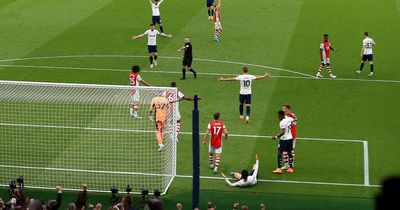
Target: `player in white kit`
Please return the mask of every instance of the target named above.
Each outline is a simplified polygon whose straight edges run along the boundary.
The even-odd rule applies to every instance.
[[[234,172],[229,173],[237,180],[235,183],[231,183],[224,173],[221,173],[221,174],[225,179],[225,180],[229,186],[236,187],[249,187],[253,186],[257,183],[257,179],[259,167],[259,159],[257,153],[256,156],[256,162],[253,166],[252,170],[249,174],[247,170],[243,170],[242,173]]]
[[[150,4],[151,4],[152,12],[152,24],[154,25],[158,24],[160,28],[160,32],[162,33],[164,32],[161,19],[160,12],[159,8],[161,4],[164,0],[153,0],[155,1],[149,0]]]
[[[243,118],[244,104],[246,107],[246,123],[249,124],[250,122],[250,116],[251,98],[252,90],[251,88],[253,79],[254,80],[258,80],[266,78],[272,75],[268,73],[260,76],[255,75],[251,75],[248,73],[248,69],[247,67],[243,67],[243,74],[236,77],[225,78],[221,77],[220,76],[219,81],[240,81],[240,89],[239,100],[240,104],[239,107],[240,117],[241,121],[244,117]]]
[[[154,65],[157,66],[158,51],[157,48],[157,36],[159,36],[167,38],[172,38],[172,35],[165,34],[160,32],[156,30],[154,24],[150,24],[150,29],[145,31],[144,33],[136,36],[133,36],[132,39],[135,40],[143,37],[147,35],[148,39],[148,48],[150,64],[150,68],[153,68]]]
[[[374,72],[373,55],[373,46],[375,46],[375,43],[373,39],[369,37],[369,36],[368,32],[365,32],[364,35],[361,52],[361,64],[359,70],[356,71],[357,74],[361,74],[362,71],[364,66],[364,64],[368,59],[370,66],[370,72],[369,76],[373,76]]]
[[[293,146],[293,138],[291,130],[292,125],[294,121],[294,119],[290,117],[285,116],[285,112],[281,110],[279,111],[278,112],[278,117],[280,121],[279,125],[280,129],[280,133],[272,138],[273,139],[279,139],[278,151],[277,160],[278,168],[272,172],[275,174],[282,174],[282,159],[286,162],[284,163],[289,165],[289,168],[287,168],[287,172],[290,173],[294,173],[293,166],[293,158],[292,154]]]

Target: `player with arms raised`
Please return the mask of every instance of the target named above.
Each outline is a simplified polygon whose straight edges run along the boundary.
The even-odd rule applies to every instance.
[[[290,117],[285,116],[285,112],[281,110],[278,113],[278,117],[280,121],[279,125],[280,127],[280,133],[272,138],[273,139],[279,139],[278,153],[277,157],[278,167],[277,169],[273,171],[273,173],[278,174],[282,174],[282,158],[284,159],[285,163],[285,164],[289,163],[289,167],[287,170],[288,173],[292,173],[294,172],[292,163],[293,163],[292,151],[293,149],[293,138],[291,132],[291,127],[294,119]]]
[[[130,108],[130,116],[133,118],[141,118],[138,116],[139,102],[139,91],[134,89],[132,90],[130,90],[131,99]],[[141,76],[139,75],[140,69],[141,68],[137,65],[132,66],[132,70],[129,75],[130,85],[131,86],[138,87],[140,82],[146,86],[150,86],[147,82],[143,80]]]
[[[296,115],[291,111],[291,106],[288,104],[286,104],[282,106],[282,111],[284,111],[286,117],[290,117],[293,118],[293,119],[291,127],[291,132],[293,140],[293,149],[291,153],[293,159],[292,164],[294,168],[295,154],[295,149],[297,134],[297,121],[298,119]],[[284,169],[288,169],[289,167],[288,163],[287,165],[286,163],[285,166],[281,168]]]
[[[154,65],[157,66],[158,51],[157,48],[157,36],[159,36],[167,38],[172,38],[172,35],[165,34],[160,32],[156,30],[154,24],[150,24],[150,29],[145,31],[143,34],[137,35],[132,37],[133,40],[135,40],[143,37],[147,35],[148,39],[148,48],[150,64],[150,68],[153,68]]]
[[[220,121],[220,113],[215,113],[214,116],[214,121],[213,121],[208,124],[206,132],[203,141],[203,145],[206,145],[206,142],[209,134],[211,133],[211,138],[209,144],[209,158],[210,168],[214,170],[212,171],[216,174],[220,165],[222,149],[222,134],[225,134],[225,140],[227,140],[228,134],[228,132],[223,122]],[[215,155],[215,163],[214,160],[214,153]]]
[[[162,33],[164,32],[161,20],[159,7],[164,0],[149,0],[150,4],[151,4],[152,12],[152,24],[154,25],[158,24],[160,28],[160,32]]]
[[[165,124],[167,116],[167,112],[170,106],[170,104],[166,97],[160,96],[156,96],[151,100],[149,112],[149,119],[153,121],[153,117],[155,121],[156,131],[156,138],[158,143],[159,149],[158,151],[161,152],[164,146],[164,132]],[[155,116],[152,116],[153,109],[155,109]]]
[[[336,49],[334,49],[329,41],[329,37],[328,34],[324,34],[324,39],[322,43],[320,45],[320,53],[321,63],[317,72],[316,77],[320,78],[324,77],[321,74],[322,71],[325,66],[328,71],[329,75],[331,79],[335,79],[336,77],[337,76],[333,75],[330,64],[330,50],[336,51]]]
[[[369,37],[369,36],[368,32],[365,32],[361,51],[361,64],[359,70],[356,71],[357,74],[361,74],[362,71],[364,66],[364,64],[368,59],[370,66],[370,74],[367,76],[373,76],[374,70],[373,57],[373,53],[372,49],[375,45],[375,43],[373,39]]]
[[[218,3],[214,5],[214,18],[213,16],[214,22],[214,27],[215,25],[214,34],[214,40],[215,42],[219,42],[219,37],[223,30],[221,23],[221,19],[220,8],[222,4],[221,5],[221,0],[218,0]]]
[[[251,75],[247,72],[249,71],[247,67],[243,67],[243,74],[236,77],[225,78],[221,77],[218,79],[221,81],[240,81],[240,89],[239,100],[240,104],[239,107],[240,117],[241,121],[244,117],[243,118],[244,104],[246,107],[246,123],[249,124],[250,122],[250,116],[251,98],[252,90],[251,88],[252,84],[252,80],[258,80],[266,78],[272,75],[268,73],[267,73],[261,76],[253,75]]]

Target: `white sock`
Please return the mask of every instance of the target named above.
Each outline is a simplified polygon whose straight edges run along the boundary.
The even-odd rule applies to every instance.
[[[133,108],[130,108],[130,115],[133,115]]]

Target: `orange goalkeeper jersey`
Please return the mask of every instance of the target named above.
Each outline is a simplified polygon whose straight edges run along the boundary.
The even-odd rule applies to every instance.
[[[170,103],[169,102],[167,98],[161,96],[157,96],[152,99],[150,106],[150,110],[152,110],[154,107],[156,111],[156,122],[165,122],[167,113],[166,113]]]

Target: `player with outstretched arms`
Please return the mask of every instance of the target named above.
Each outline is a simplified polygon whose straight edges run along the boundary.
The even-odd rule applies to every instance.
[[[240,117],[241,121],[244,117],[243,118],[244,104],[246,107],[246,123],[249,124],[250,122],[250,113],[252,89],[251,90],[253,80],[258,80],[266,78],[271,76],[271,74],[267,73],[263,75],[259,76],[255,75],[251,75],[247,72],[249,71],[247,67],[243,67],[243,74],[235,77],[226,78],[220,77],[219,80],[222,81],[240,81],[240,89],[239,100],[240,104],[239,107]]]
[[[139,102],[139,90],[130,90],[131,99],[130,102],[130,116],[133,118],[141,118],[138,116]],[[143,80],[139,73],[140,72],[140,68],[138,65],[134,65],[132,68],[132,70],[129,75],[130,85],[131,86],[138,87],[140,82],[146,86],[150,86],[147,82]]]
[[[214,18],[213,16],[214,24],[214,40],[215,42],[219,42],[219,37],[223,30],[221,23],[221,17],[220,10],[221,4],[222,6],[221,0],[217,0],[219,1],[214,5]]]
[[[211,138],[209,142],[209,158],[210,168],[214,170],[212,171],[216,174],[220,165],[222,149],[223,144],[222,143],[222,134],[225,134],[225,140],[227,140],[228,136],[228,132],[223,122],[220,121],[220,113],[215,113],[214,116],[214,121],[213,121],[208,124],[206,132],[203,141],[203,145],[206,145],[206,142],[209,134],[211,133]],[[215,155],[215,162],[214,159],[214,153]]]
[[[364,33],[364,38],[362,43],[361,56],[361,64],[359,70],[356,71],[357,74],[361,74],[362,71],[365,63],[368,59],[370,66],[370,74],[367,76],[373,76],[374,72],[373,55],[373,48],[375,45],[375,43],[373,39],[369,37],[369,33],[367,32]]]
[[[197,78],[197,74],[195,70],[192,67],[193,57],[192,48],[192,44],[190,43],[190,39],[189,37],[185,37],[183,47],[177,49],[178,52],[183,50],[184,52],[184,54],[182,62],[182,76],[181,80],[185,80],[186,78],[186,71],[189,71],[193,73],[195,79]]]
[[[160,15],[160,11],[159,8],[161,4],[164,0],[149,0],[150,4],[151,4],[152,12],[152,24],[154,25],[158,24],[160,28],[160,32],[162,33],[164,32]]]
[[[221,174],[225,179],[226,183],[230,186],[235,187],[249,187],[253,186],[257,183],[257,179],[259,167],[259,158],[257,154],[256,155],[256,161],[250,173],[246,170],[242,170],[242,173],[234,172],[229,173],[236,179],[236,182],[232,184],[224,173],[221,173]]]
[[[331,43],[330,43],[328,34],[324,34],[324,39],[322,43],[320,45],[320,55],[321,63],[319,67],[318,71],[316,75],[317,78],[321,78],[323,77],[321,74],[322,71],[325,66],[328,71],[329,75],[331,79],[335,79],[336,77],[337,76],[333,75],[330,64],[330,50],[337,51],[336,49],[332,47]]]
[[[293,160],[292,153],[291,153],[293,149],[293,138],[291,132],[291,127],[294,120],[293,118],[285,116],[285,112],[279,109],[278,113],[278,117],[280,121],[279,125],[280,129],[280,133],[277,135],[272,137],[272,139],[279,139],[278,152],[277,158],[278,168],[272,172],[275,174],[282,174],[282,158],[285,162],[285,164],[288,163],[289,167],[287,170],[288,173],[294,173],[293,166]]]
[[[296,115],[292,112],[291,107],[289,104],[286,104],[282,106],[282,112],[283,110],[285,112],[285,116],[293,118],[293,121],[291,127],[291,132],[293,139],[293,149],[291,153],[293,158],[292,164],[294,168],[295,154],[295,149],[297,134],[297,123],[298,119]],[[280,169],[288,169],[289,167],[289,165],[287,164]]]
[[[150,29],[145,31],[143,34],[137,35],[132,37],[133,40],[135,40],[143,37],[147,35],[148,39],[148,50],[149,54],[150,68],[153,68],[153,66],[157,66],[158,51],[157,48],[157,36],[159,36],[167,38],[172,38],[172,35],[165,34],[160,32],[156,30],[154,24],[150,24]]]
[[[170,104],[166,97],[160,96],[155,96],[151,101],[149,111],[149,119],[153,121],[155,121],[156,131],[156,138],[158,143],[159,149],[158,151],[161,152],[164,146],[164,132],[165,124],[167,116],[167,112],[170,107]],[[155,110],[155,114],[154,116],[152,115],[153,109]]]

